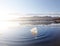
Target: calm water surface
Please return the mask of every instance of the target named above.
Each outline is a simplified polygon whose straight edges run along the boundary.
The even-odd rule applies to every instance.
[[[60,24],[52,24],[50,25],[34,25],[28,26],[30,25],[24,26],[20,25],[19,27],[11,28],[7,30],[2,30],[1,34],[0,35],[0,46],[60,46]],[[33,28],[36,27],[38,31],[38,33],[36,37],[32,35],[33,34],[29,31]]]

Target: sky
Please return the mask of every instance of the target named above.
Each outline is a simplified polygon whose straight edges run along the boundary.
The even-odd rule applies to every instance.
[[[60,0],[0,0],[0,14],[5,13],[24,13],[22,14],[27,13],[25,14],[32,13],[39,13],[43,12],[41,13],[50,12],[60,12]]]

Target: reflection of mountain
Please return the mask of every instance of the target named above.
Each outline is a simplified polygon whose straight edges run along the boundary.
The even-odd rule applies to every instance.
[[[47,24],[56,23],[60,23],[60,17],[54,17],[46,16],[42,17],[38,16],[35,16],[31,17],[21,17],[16,21],[19,21],[21,25],[22,24]]]
[[[54,19],[55,23],[60,23],[60,17],[57,17]]]

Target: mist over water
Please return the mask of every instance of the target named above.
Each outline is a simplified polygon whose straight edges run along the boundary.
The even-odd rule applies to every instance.
[[[58,42],[56,42],[60,40],[60,35],[59,34],[60,34],[60,24],[50,24],[50,25],[25,25],[24,27],[23,25],[20,25],[16,27],[12,27],[12,28],[6,30],[2,30],[2,32],[0,33],[0,46],[56,46]],[[33,36],[30,30],[33,28],[37,28],[37,30],[38,32],[36,36]],[[58,40],[56,41],[56,40]],[[56,45],[55,45],[56,44]]]

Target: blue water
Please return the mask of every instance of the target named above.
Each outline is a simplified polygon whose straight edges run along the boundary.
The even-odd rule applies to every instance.
[[[56,25],[58,24],[54,25],[37,25],[27,26],[29,25],[25,26],[22,26],[22,25],[19,27],[13,28],[6,30],[4,31],[6,32],[2,32],[2,34],[0,36],[0,46],[60,46],[60,24]],[[38,31],[38,33],[36,37],[35,39],[35,35],[34,37],[31,32],[29,31],[33,28],[36,27]]]

